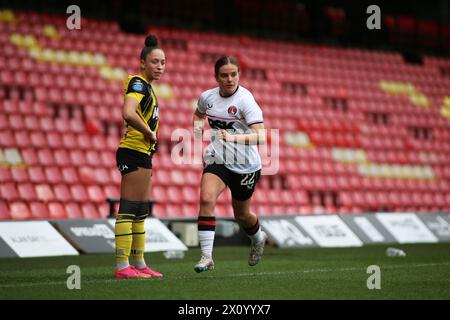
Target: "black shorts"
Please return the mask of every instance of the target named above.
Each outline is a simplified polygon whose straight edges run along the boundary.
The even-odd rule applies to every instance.
[[[126,148],[118,148],[116,152],[116,164],[122,176],[128,173],[138,170],[138,167],[140,167],[148,169],[152,169],[152,158],[150,155],[134,150]]]
[[[216,175],[230,188],[233,199],[240,201],[245,201],[250,199],[255,189],[256,185],[260,178],[261,170],[256,171],[251,173],[243,174],[236,173],[232,171],[225,167],[225,165],[213,163],[208,165],[204,168],[203,173],[211,173]]]

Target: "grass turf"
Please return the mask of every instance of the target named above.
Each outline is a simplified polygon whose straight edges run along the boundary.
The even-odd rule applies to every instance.
[[[450,299],[450,244],[413,244],[395,246],[406,250],[406,257],[387,257],[385,253],[386,245],[367,246],[358,248],[339,248],[283,249],[267,247],[262,262],[254,267],[247,266],[248,247],[216,247],[214,252],[215,270],[197,275],[192,269],[199,257],[199,249],[190,249],[183,259],[166,260],[160,252],[147,254],[146,259],[150,266],[164,273],[164,279],[117,280],[113,278],[114,266],[114,255],[85,255],[65,257],[33,258],[0,258],[0,299],[133,299],[192,300],[214,299],[223,300],[260,300],[343,299]],[[66,284],[69,275],[65,272],[69,265],[78,265],[81,269],[81,290],[68,290]],[[381,290],[369,290],[366,285],[369,275],[366,268],[371,265],[378,265],[381,270]]]

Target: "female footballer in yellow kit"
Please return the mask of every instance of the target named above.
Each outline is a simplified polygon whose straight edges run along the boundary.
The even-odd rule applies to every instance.
[[[144,257],[145,242],[146,240],[144,222],[149,212],[150,202],[152,167],[152,157],[156,149],[156,134],[158,130],[158,103],[151,84],[153,80],[159,80],[164,72],[165,68],[165,55],[162,49],[158,47],[158,39],[154,36],[150,35],[145,38],[145,47],[141,50],[140,61],[140,74],[129,76],[125,86],[125,93],[123,111],[123,117],[125,121],[126,131],[120,142],[116,155],[117,166],[122,175],[120,197],[120,204],[115,225],[116,267],[115,278],[121,279],[128,278],[162,277],[162,274],[148,267],[145,262]],[[133,258],[133,265],[128,264],[130,253]]]

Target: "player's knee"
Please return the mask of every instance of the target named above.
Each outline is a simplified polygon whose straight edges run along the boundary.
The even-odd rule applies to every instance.
[[[212,208],[215,206],[216,202],[216,198],[212,193],[208,192],[202,192],[200,196],[200,205],[203,207],[208,208]]]
[[[239,223],[247,223],[250,218],[250,212],[242,211],[238,212],[234,212],[234,216],[236,221]]]
[[[148,201],[134,201],[122,198],[120,199],[119,212],[119,213],[123,213],[131,215],[135,216],[134,217],[134,219],[144,219],[148,215],[150,206],[150,202]]]
[[[244,217],[242,215],[234,213],[236,214],[234,214],[236,222],[240,223],[239,224],[245,221]]]

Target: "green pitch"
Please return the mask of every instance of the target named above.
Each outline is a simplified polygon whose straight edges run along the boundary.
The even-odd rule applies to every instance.
[[[246,299],[256,300],[301,299],[450,299],[450,244],[396,245],[407,253],[406,257],[387,257],[384,252],[387,246],[368,246],[359,248],[325,249],[280,249],[268,246],[262,261],[256,268],[247,266],[248,247],[216,247],[214,252],[216,267],[212,272],[197,274],[192,270],[199,257],[199,249],[190,249],[183,259],[169,260],[165,259],[161,252],[146,254],[147,262],[157,270],[164,273],[164,279],[119,280],[113,279],[114,263],[114,255],[84,255],[73,257],[31,258],[0,258],[0,299],[159,299],[168,300],[201,299],[237,300]],[[81,270],[81,289],[68,290],[66,282],[69,275],[66,271],[69,265],[78,265]],[[367,280],[372,275],[367,273],[367,268],[371,265],[379,265],[381,272],[381,289],[367,289]]]

